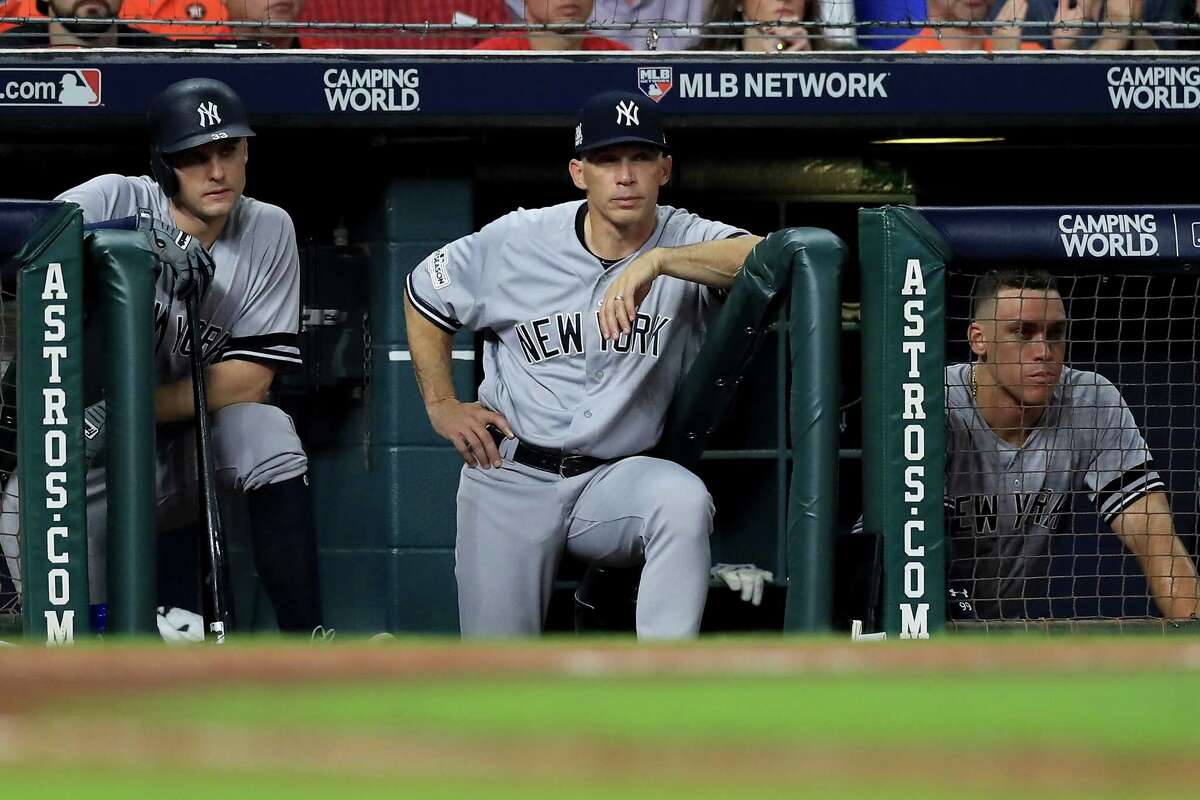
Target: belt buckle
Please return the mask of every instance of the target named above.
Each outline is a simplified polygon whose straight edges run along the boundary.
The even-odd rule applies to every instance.
[[[588,470],[581,469],[574,471],[567,475],[569,466],[574,462],[583,462],[589,459],[586,456],[574,454],[563,456],[559,465],[559,473],[560,477],[565,478],[573,477]]]

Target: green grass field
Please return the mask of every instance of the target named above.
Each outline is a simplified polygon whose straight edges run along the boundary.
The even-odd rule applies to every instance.
[[[376,647],[347,644],[321,650],[293,645],[171,651],[145,646],[132,649],[126,667],[111,645],[49,655],[50,671],[30,663],[29,674],[70,675],[70,659],[114,670],[115,693],[91,688],[54,693],[0,717],[0,756],[7,791],[21,797],[307,798],[311,797],[536,798],[945,797],[1185,797],[1200,791],[1194,732],[1200,713],[1200,642],[1088,639],[1083,645],[1072,639],[865,644],[771,641],[757,659],[754,642],[662,648],[564,642],[489,649],[424,641]],[[243,659],[265,659],[266,666],[248,677],[227,671]],[[746,651],[742,669],[719,666],[728,646]],[[220,659],[202,680],[195,671],[205,659]],[[186,684],[162,686],[174,669]],[[525,672],[513,668],[513,659],[535,665]],[[507,665],[489,677],[489,663]]]

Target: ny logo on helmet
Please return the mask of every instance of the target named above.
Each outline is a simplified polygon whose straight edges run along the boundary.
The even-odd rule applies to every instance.
[[[635,102],[631,100],[618,102],[616,107],[617,115],[617,123],[627,126],[634,126],[641,125],[638,118],[639,110]]]
[[[200,118],[199,124],[203,128],[213,125],[221,124],[221,119],[219,113],[219,109],[215,103],[210,100],[199,105],[196,110]]]

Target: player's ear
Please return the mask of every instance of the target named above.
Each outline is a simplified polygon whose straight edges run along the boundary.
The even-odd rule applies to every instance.
[[[987,361],[987,339],[984,330],[978,321],[972,321],[968,328],[968,340],[972,353],[977,356],[980,361]]]
[[[664,187],[670,180],[673,168],[673,160],[671,155],[664,155],[661,160],[661,165],[662,171],[660,176],[659,185]]]
[[[569,172],[573,182],[577,189],[587,191],[587,186],[582,170],[583,162],[579,159],[571,159],[569,163]]]

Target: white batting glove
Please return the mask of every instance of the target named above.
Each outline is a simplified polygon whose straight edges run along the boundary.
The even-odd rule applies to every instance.
[[[161,606],[157,608],[157,625],[161,638],[168,643],[179,643],[204,642],[204,622],[202,616],[191,611],[177,607],[165,608]]]
[[[771,571],[761,569],[752,564],[725,564],[721,563],[711,568],[710,573],[712,577],[719,582],[723,582],[730,590],[741,593],[741,600],[756,606],[761,604],[765,584],[773,581],[774,577]]]

